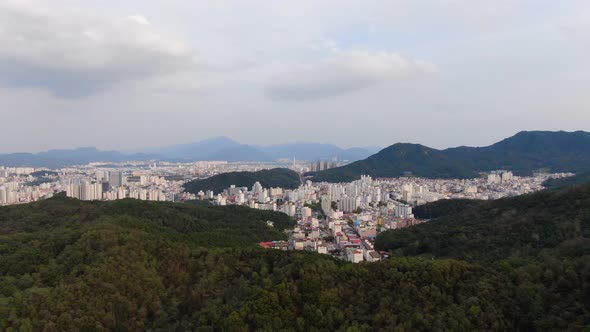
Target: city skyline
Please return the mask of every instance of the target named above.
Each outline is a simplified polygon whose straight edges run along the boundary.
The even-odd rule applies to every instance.
[[[465,145],[484,146],[522,130],[590,130],[589,101],[585,90],[590,78],[590,68],[584,64],[589,53],[590,4],[583,1],[489,1],[439,0],[428,2],[337,1],[255,2],[224,1],[219,3],[171,1],[164,6],[154,1],[124,1],[10,0],[0,3],[0,102],[5,140],[0,141],[2,153],[94,146],[104,150],[131,150],[189,142],[224,135],[245,143],[262,145],[297,141],[328,142],[342,147],[388,145],[398,142],[414,142],[437,148]]]

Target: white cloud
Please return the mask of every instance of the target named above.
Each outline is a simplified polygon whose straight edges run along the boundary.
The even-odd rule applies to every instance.
[[[589,2],[585,0],[440,0],[418,1],[397,0],[203,1],[175,0],[157,1],[135,0],[0,0],[0,106],[3,124],[25,124],[30,130],[23,134],[22,125],[5,125],[3,135],[19,139],[0,141],[0,151],[96,145],[113,149],[183,142],[217,135],[229,135],[244,142],[264,144],[271,140],[325,140],[326,134],[338,144],[353,146],[392,143],[403,139],[441,147],[450,145],[487,143],[521,129],[589,129],[587,86],[590,76],[587,61]],[[306,131],[311,119],[325,129]],[[51,122],[70,129],[60,136]],[[461,134],[449,135],[449,127],[462,127]],[[132,126],[112,126],[113,117]],[[199,52],[196,67],[192,47]],[[358,126],[359,117],[371,125]],[[311,102],[284,102],[304,99]],[[60,98],[53,95],[81,97]],[[394,125],[401,118],[404,125]]]
[[[192,64],[194,57],[193,51],[186,42],[166,36],[151,26],[146,18],[138,14],[118,19],[107,19],[78,15],[66,15],[39,10],[31,5],[0,4],[0,80],[6,85],[44,88],[59,96],[73,97],[92,93],[110,84],[147,78],[176,71]]]
[[[151,25],[149,21],[144,16],[140,15],[131,15],[127,17],[127,19],[136,23],[144,25]]]
[[[561,31],[564,36],[571,42],[581,49],[590,50],[590,12],[586,12],[573,17],[569,17],[561,23]]]
[[[407,80],[421,77],[438,72],[435,64],[409,58],[395,53],[359,51],[350,52],[339,52],[334,56],[320,63],[292,65],[281,73],[274,76],[270,81],[267,87],[267,93],[273,98],[294,100],[315,99],[342,94],[366,88],[373,85],[389,81]]]

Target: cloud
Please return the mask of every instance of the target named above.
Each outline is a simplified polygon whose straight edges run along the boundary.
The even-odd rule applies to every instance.
[[[590,50],[590,13],[584,13],[573,17],[568,17],[567,20],[563,20],[561,27],[561,33],[565,36],[567,40],[575,45],[580,49],[586,51]]]
[[[60,97],[76,97],[91,94],[109,85],[132,80],[140,80],[177,71],[193,63],[195,55],[188,44],[180,40],[168,37],[156,30],[144,16],[134,15],[118,19],[104,19],[95,17],[59,14],[41,10],[31,5],[8,2],[0,5],[0,81],[8,86],[43,88]]]
[[[437,67],[433,64],[424,61],[416,60],[393,53],[381,52],[352,51],[350,52],[340,52],[331,58],[320,63],[314,64],[303,64],[291,66],[271,79],[267,87],[267,92],[270,97],[278,99],[295,100],[316,99],[343,94],[362,89],[384,82],[413,79],[437,72]]]

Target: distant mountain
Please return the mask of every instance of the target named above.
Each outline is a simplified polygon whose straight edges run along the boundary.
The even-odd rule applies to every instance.
[[[274,168],[276,169],[264,170],[256,172],[232,172],[224,173],[200,180],[194,180],[189,182],[184,185],[186,191],[196,193],[203,191],[211,190],[215,193],[219,193],[233,185],[240,187],[251,187],[256,182],[260,182],[262,186],[266,188],[275,187],[279,187],[289,189],[297,188],[300,184],[299,174],[291,170],[283,168]]]
[[[197,142],[185,144],[181,144],[169,146],[158,149],[152,149],[151,151],[166,158],[193,160],[215,160],[210,157],[226,149],[236,148],[242,145],[228,137],[215,137]]]
[[[313,143],[285,143],[287,144],[282,144],[266,146],[259,146],[258,148],[274,160],[279,159],[289,159],[294,158],[298,160],[307,160],[311,161],[320,160],[327,160],[335,158],[341,161],[353,161],[365,158],[371,155],[372,153],[371,149],[361,148],[354,148],[344,149],[331,144]]]
[[[268,146],[240,144],[240,143],[227,137],[217,137],[193,143],[176,145],[149,150],[165,158],[172,159],[192,161],[205,160],[226,160],[231,162],[240,161],[274,161],[278,159],[291,159],[315,161],[316,160],[326,160],[334,158],[343,161],[354,161],[368,157],[375,152],[375,147],[344,149],[331,144],[313,143],[292,143],[269,145]]]
[[[0,165],[10,167],[17,167],[21,166],[28,167],[37,167],[60,168],[75,165],[86,164],[90,162],[119,162],[133,160],[145,161],[159,158],[158,156],[143,153],[129,154],[125,154],[115,151],[101,151],[93,147],[86,147],[69,150],[51,150],[34,154],[32,153],[22,153],[0,154]]]
[[[344,149],[329,144],[307,143],[293,143],[265,146],[261,146],[242,144],[228,137],[216,137],[193,143],[182,144],[153,149],[147,149],[147,153],[136,153],[130,154],[114,151],[102,151],[92,147],[87,147],[72,149],[51,150],[38,153],[20,153],[0,154],[0,166],[16,167],[20,166],[58,168],[92,162],[119,162],[131,160],[152,160],[181,161],[223,160],[231,162],[248,161],[268,162],[283,158],[314,161],[315,160],[336,158],[342,161],[353,161],[365,158],[373,153],[374,147]]]
[[[341,167],[312,174],[314,181],[342,182],[358,179],[363,173],[375,177],[398,177],[410,174],[414,176],[434,178],[470,178],[477,177],[479,172],[501,169],[511,170],[518,175],[531,175],[534,171],[542,169],[553,172],[578,172],[590,169],[590,133],[582,131],[570,132],[524,131],[487,147],[459,147],[442,150],[433,149],[419,144],[398,143],[386,148],[368,158]]]
[[[260,146],[259,148],[272,158],[275,159],[286,158],[290,159],[295,158],[301,160],[316,160],[335,157],[344,150],[332,144],[306,143],[288,143],[286,144],[282,144],[266,146]]]
[[[274,160],[271,158],[263,151],[254,146],[248,145],[238,145],[221,149],[209,155],[207,160],[224,160],[232,162],[243,161],[270,161]]]

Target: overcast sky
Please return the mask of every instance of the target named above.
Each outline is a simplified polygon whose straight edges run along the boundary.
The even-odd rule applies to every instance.
[[[32,151],[83,146],[127,150],[195,141],[214,136],[229,136],[243,143],[266,144],[300,141],[332,143],[345,147],[414,142],[438,148],[461,145],[485,146],[522,130],[590,130],[590,1],[517,0],[366,0],[228,1],[150,0],[0,0],[0,152]]]

